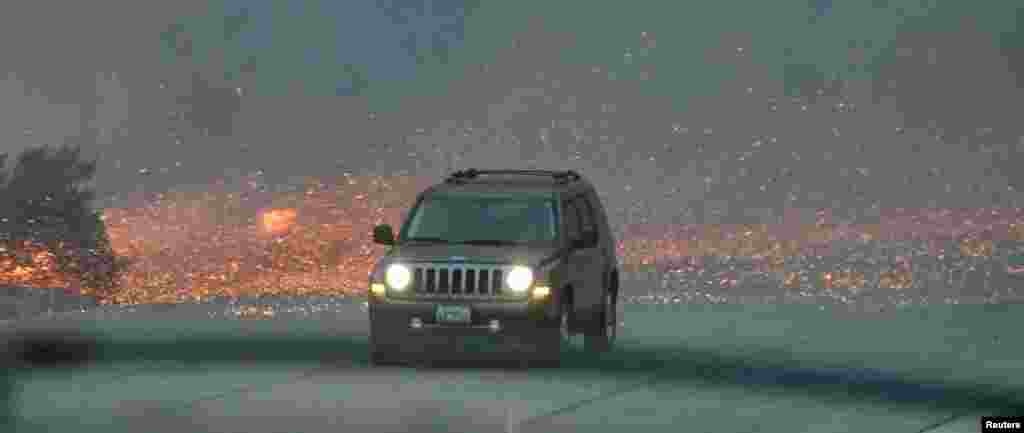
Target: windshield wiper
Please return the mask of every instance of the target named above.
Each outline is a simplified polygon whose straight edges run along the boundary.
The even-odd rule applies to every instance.
[[[454,243],[451,241],[443,238],[435,237],[413,237],[404,239],[407,242],[416,242],[437,243]]]
[[[504,240],[497,240],[480,239],[476,240],[468,240],[459,242],[463,244],[474,245],[493,245],[497,246],[512,245],[517,245],[523,242]]]

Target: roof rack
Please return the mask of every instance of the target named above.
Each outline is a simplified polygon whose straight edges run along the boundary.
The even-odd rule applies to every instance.
[[[557,171],[543,170],[483,170],[471,168],[453,172],[446,180],[447,183],[462,183],[468,180],[475,179],[482,175],[516,175],[552,177],[557,183],[567,183],[570,181],[577,181],[582,178],[576,171],[572,170]]]

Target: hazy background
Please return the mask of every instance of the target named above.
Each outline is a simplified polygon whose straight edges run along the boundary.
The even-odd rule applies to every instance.
[[[109,194],[207,184],[215,179],[262,172],[269,184],[343,173],[437,175],[456,167],[532,166],[581,169],[597,182],[617,216],[648,217],[657,222],[724,221],[775,218],[783,207],[835,207],[843,213],[871,216],[880,207],[1013,205],[1020,202],[1024,179],[1018,169],[1024,136],[1019,120],[1024,39],[1017,28],[1023,6],[1012,0],[978,2],[886,0],[839,2],[817,0],[612,2],[608,1],[293,1],[60,2],[40,0],[9,6],[0,17],[0,147],[10,153],[34,144],[80,143],[100,158],[98,188]]]

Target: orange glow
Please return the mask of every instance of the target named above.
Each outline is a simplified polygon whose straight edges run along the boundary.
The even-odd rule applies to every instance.
[[[121,303],[176,302],[219,296],[274,294],[311,294],[328,295],[366,293],[370,268],[385,249],[371,243],[372,226],[383,222],[398,227],[404,211],[413,203],[416,194],[436,179],[346,176],[335,179],[314,180],[293,192],[269,193],[219,189],[213,184],[208,191],[165,193],[159,200],[132,207],[106,209],[103,216],[114,251],[135,261],[120,280],[120,290],[108,301]],[[619,239],[618,250],[624,269],[638,268],[652,269],[654,264],[707,255],[758,257],[762,268],[780,278],[786,287],[797,287],[804,281],[828,282],[833,287],[864,287],[866,276],[851,269],[805,270],[786,269],[786,258],[809,251],[810,245],[837,239],[888,239],[894,237],[891,225],[884,223],[842,227],[829,223],[798,225],[739,224],[673,225],[633,225],[622,228],[628,233]],[[0,251],[0,282],[42,287],[66,287],[68,281],[54,270],[53,255],[39,246],[23,245],[18,254]],[[1024,239],[1024,226],[1011,220],[1002,232],[994,231],[991,237],[964,240],[962,250],[972,255],[990,255],[994,244],[989,239],[1004,237]],[[909,269],[898,269],[881,276],[884,287],[910,287]],[[951,221],[949,227],[962,227],[957,221]],[[259,198],[248,202],[247,195]]]
[[[273,318],[276,314],[272,308],[267,307],[245,306],[236,313],[239,318],[246,319],[264,319]]]
[[[993,241],[983,240],[975,238],[971,238],[962,242],[960,247],[962,255],[976,257],[991,255],[994,247]]]
[[[879,286],[882,288],[897,289],[903,289],[912,287],[913,283],[913,276],[911,272],[903,270],[895,270],[882,273]]]
[[[294,192],[269,194],[273,205],[247,207],[238,194],[215,192],[169,194],[159,203],[141,208],[109,209],[105,216],[114,249],[137,260],[124,278],[116,302],[150,302],[155,300],[198,299],[219,295],[296,294],[350,294],[366,292],[368,271],[383,251],[369,240],[373,225],[383,223],[398,226],[404,211],[411,205],[417,193],[433,180],[402,177],[344,177],[333,181],[317,180]],[[648,268],[659,262],[713,254],[761,258],[763,269],[779,276],[787,287],[798,287],[803,279],[824,281],[825,275],[785,270],[786,258],[807,251],[812,243],[840,239],[882,239],[890,236],[883,224],[840,227],[833,224],[812,224],[787,228],[768,224],[744,225],[712,224],[695,226],[628,226],[630,234],[619,240],[618,249],[624,269]],[[866,276],[850,269],[829,270],[831,287],[864,287]],[[901,287],[909,283],[906,278],[883,278],[890,287]],[[974,248],[979,253],[991,252],[991,248]],[[689,230],[685,235],[671,235],[682,229]]]
[[[800,282],[800,273],[796,272],[787,272],[784,277],[783,282],[784,287],[792,289],[799,288]]]
[[[345,177],[331,182],[312,180],[306,188],[290,193],[267,193],[261,197],[272,201],[270,205],[246,202],[238,192],[215,191],[167,194],[160,202],[137,208],[106,209],[105,214],[112,245],[117,252],[136,260],[122,278],[120,291],[110,301],[120,303],[171,302],[220,296],[261,295],[333,295],[365,292],[369,269],[382,251],[369,242],[372,226],[383,221],[397,226],[402,211],[410,205],[415,194],[427,185],[414,178],[365,178]]]
[[[70,277],[57,271],[56,266],[56,256],[44,246],[29,242],[21,242],[14,251],[4,249],[0,251],[0,284],[5,284],[44,288],[65,288],[70,286]]]
[[[261,216],[262,227],[264,231],[271,234],[278,235],[286,232],[295,224],[295,220],[298,212],[294,209],[274,209],[263,212]]]

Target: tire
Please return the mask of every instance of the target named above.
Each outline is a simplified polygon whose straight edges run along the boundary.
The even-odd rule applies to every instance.
[[[390,352],[377,349],[371,346],[370,361],[373,366],[389,366],[399,364],[399,358]]]
[[[371,336],[370,349],[369,347],[371,365],[376,366],[388,366],[400,364],[400,358],[397,353],[382,346]]]
[[[599,324],[585,334],[585,347],[588,351],[600,353],[610,351],[614,345],[617,335],[618,319],[616,299],[612,293],[606,292],[604,299],[602,311],[599,315]]]
[[[400,363],[400,356],[391,349],[380,343],[380,332],[371,320],[371,329],[369,343],[370,361],[371,365],[378,366],[382,366],[395,365]]]
[[[554,325],[543,330],[542,340],[538,352],[532,361],[534,365],[546,368],[556,368],[561,365],[563,349],[568,346],[571,338],[571,334],[569,330],[570,307],[564,306],[560,309],[559,318]]]

